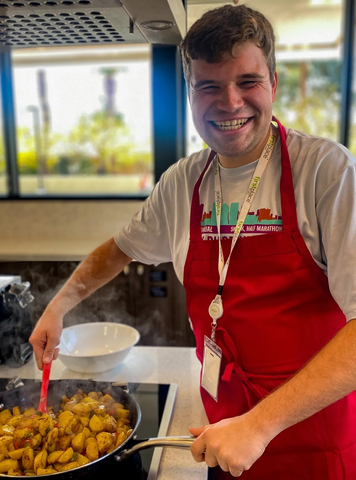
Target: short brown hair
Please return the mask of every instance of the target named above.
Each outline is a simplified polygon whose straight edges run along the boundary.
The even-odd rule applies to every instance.
[[[252,42],[261,49],[265,57],[269,71],[271,82],[273,84],[276,65],[275,56],[275,38],[272,26],[268,20],[260,13],[243,5],[239,6],[226,5],[207,12],[191,26],[181,46],[184,73],[189,89],[190,77],[190,61],[200,59],[204,60],[209,63],[219,63],[222,59],[223,55],[227,53],[232,54],[233,48],[236,44],[242,44],[246,42]]]

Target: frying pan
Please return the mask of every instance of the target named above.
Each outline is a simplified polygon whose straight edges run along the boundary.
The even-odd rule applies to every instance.
[[[84,479],[97,478],[103,468],[110,468],[115,474],[115,465],[118,470],[118,461],[125,464],[130,461],[130,457],[140,450],[158,446],[170,446],[180,448],[189,448],[194,441],[193,437],[169,437],[155,438],[142,441],[135,439],[135,433],[141,421],[141,411],[138,403],[130,394],[114,383],[88,380],[53,380],[49,382],[47,405],[52,406],[55,412],[59,411],[62,395],[65,395],[70,398],[80,389],[87,393],[91,391],[99,391],[111,395],[117,403],[121,403],[130,411],[129,418],[132,432],[124,442],[110,453],[92,462],[72,470],[39,476],[42,478],[53,477],[59,480]],[[1,393],[0,402],[10,409],[15,405],[19,406],[21,411],[28,407],[37,406],[40,394],[41,382],[26,382],[25,386]],[[0,473],[0,477],[10,478],[16,477]]]

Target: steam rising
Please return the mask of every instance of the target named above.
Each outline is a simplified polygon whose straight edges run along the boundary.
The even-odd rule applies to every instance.
[[[140,345],[167,345],[167,332],[169,328],[164,313],[157,308],[152,308],[152,304],[146,305],[142,298],[135,298],[136,293],[131,291],[128,276],[123,273],[85,299],[64,316],[64,327],[91,322],[110,322],[127,324],[137,329],[141,336]],[[49,303],[55,296],[78,266],[78,262],[31,262],[26,264],[21,262],[17,265],[17,270],[10,273],[21,275],[23,281],[29,281],[31,285],[31,291],[36,299],[25,309],[30,313],[33,328]],[[86,290],[85,284],[82,282],[77,284],[80,291]]]

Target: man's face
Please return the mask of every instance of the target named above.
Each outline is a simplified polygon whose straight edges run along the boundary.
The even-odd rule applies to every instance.
[[[189,88],[189,97],[195,126],[199,134],[208,145],[219,154],[220,161],[223,166],[230,167],[237,166],[249,163],[259,158],[267,139],[272,115],[272,103],[274,102],[277,84],[277,77],[275,73],[273,85],[271,83],[266,60],[261,50],[254,43],[248,42],[234,47],[233,56],[226,53],[220,63],[208,63],[203,60],[191,60],[191,80]]]

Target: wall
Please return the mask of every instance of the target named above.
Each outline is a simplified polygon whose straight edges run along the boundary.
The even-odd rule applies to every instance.
[[[141,207],[142,201],[102,200],[79,201],[55,200],[29,201],[0,201],[0,257],[4,259],[21,260],[25,259],[52,260],[60,259],[64,260],[81,259],[97,246],[111,237],[121,229]]]

